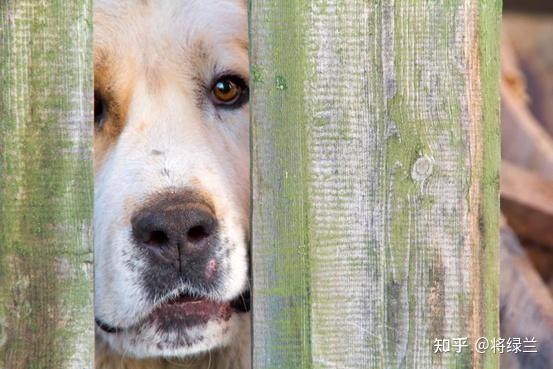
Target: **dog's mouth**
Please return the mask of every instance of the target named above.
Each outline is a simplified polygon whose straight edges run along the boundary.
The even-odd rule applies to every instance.
[[[194,296],[186,293],[182,293],[175,298],[168,299],[155,308],[139,325],[155,323],[161,330],[181,329],[188,329],[205,324],[211,321],[216,321],[221,320],[228,321],[234,313],[245,313],[250,311],[250,295],[249,291],[245,291],[232,301],[222,302],[203,297]],[[105,332],[111,334],[129,330],[125,328],[114,327],[96,318],[96,325]]]
[[[160,305],[149,315],[148,320],[170,324],[180,323],[180,325],[190,328],[197,325],[204,324],[212,320],[228,320],[233,313],[244,313],[250,310],[249,292],[244,292],[232,301],[220,302],[206,298],[194,296],[184,293],[177,296],[176,298],[170,299]]]

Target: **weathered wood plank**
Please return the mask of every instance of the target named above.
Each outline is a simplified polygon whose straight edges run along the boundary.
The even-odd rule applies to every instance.
[[[0,288],[0,368],[13,369],[78,369],[93,368],[92,255],[91,215],[92,193],[91,142],[92,138],[91,1],[55,1],[9,0],[0,2]]]
[[[553,179],[553,140],[548,133],[536,120],[529,110],[526,100],[523,95],[524,89],[519,82],[513,80],[513,73],[506,74],[506,70],[512,70],[512,67],[503,67],[503,79],[501,91],[501,150],[503,158],[516,164],[538,172],[548,178]]]
[[[251,2],[253,239],[253,368],[497,368],[499,358],[491,353],[480,355],[468,349],[460,354],[434,354],[432,344],[435,338],[498,336],[498,261],[499,65],[498,61],[500,2],[492,0],[435,2],[286,0],[282,1],[257,0]]]
[[[544,283],[528,259],[514,233],[506,227],[501,228],[501,335],[504,339],[515,338],[536,338],[537,353],[505,353],[501,355],[501,369],[550,369],[553,361],[553,299]]]
[[[503,160],[501,168],[501,208],[507,219],[509,224],[515,231],[520,236],[545,246],[553,248],[553,181],[544,179],[543,177]]]
[[[511,42],[527,82],[529,97],[529,108],[536,120],[542,124],[551,136],[553,134],[553,97],[553,56],[550,51],[553,44],[553,15],[543,16],[545,15],[511,14],[503,16],[503,30]],[[541,2],[546,3],[553,8],[553,2]]]
[[[545,0],[504,0],[504,6],[505,10],[509,11],[518,12],[525,12],[541,14],[548,13],[553,13],[553,3],[549,1]]]
[[[502,153],[504,158],[526,168],[534,170],[553,180],[553,140],[539,124],[527,109],[509,89],[502,89],[502,120]]]
[[[546,283],[552,279],[553,279],[553,248],[541,245],[538,243],[524,239],[520,241],[527,254],[529,259],[532,263],[538,273]]]

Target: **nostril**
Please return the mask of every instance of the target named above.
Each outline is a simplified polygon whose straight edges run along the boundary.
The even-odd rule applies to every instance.
[[[198,225],[200,226],[195,226],[189,229],[187,233],[187,238],[188,242],[193,243],[198,243],[203,240],[209,237],[209,231],[208,233],[204,226]]]
[[[136,242],[146,246],[154,246],[158,247],[166,245],[171,242],[171,235],[168,233],[169,227],[158,214],[149,212],[140,212],[131,220],[132,226],[132,233]]]
[[[159,230],[155,230],[147,234],[144,240],[144,243],[151,246],[161,246],[167,244],[169,241],[167,234],[163,231]]]

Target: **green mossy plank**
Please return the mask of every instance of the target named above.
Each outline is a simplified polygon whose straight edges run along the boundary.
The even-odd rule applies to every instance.
[[[469,343],[481,336],[492,338],[498,336],[498,249],[499,79],[498,46],[500,2],[496,0],[403,1],[321,0],[287,1],[251,0],[250,5],[250,28],[252,76],[252,223],[254,368],[498,368],[497,354],[479,355],[469,348],[460,353],[433,354],[433,339],[469,337]]]
[[[0,369],[93,368],[93,363],[92,242],[91,220],[92,214],[92,130],[91,1],[28,1],[3,1],[0,6],[0,290]]]

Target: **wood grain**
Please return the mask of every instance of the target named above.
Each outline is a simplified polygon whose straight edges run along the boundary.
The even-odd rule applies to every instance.
[[[93,367],[92,248],[91,218],[92,200],[92,167],[91,146],[92,136],[91,1],[56,1],[8,0],[0,2],[0,289],[0,369],[84,369]]]
[[[527,257],[514,233],[507,227],[501,227],[501,335],[504,339],[514,338],[536,338],[537,353],[505,353],[501,355],[501,369],[550,369],[553,361],[553,299],[546,286]]]
[[[498,301],[499,65],[498,61],[500,2],[487,0],[402,2],[398,1],[278,1],[260,0],[251,2],[252,123],[253,243],[253,368],[497,368],[499,358],[492,353],[480,355],[468,349],[461,353],[433,354],[433,343],[435,338],[498,336]]]

